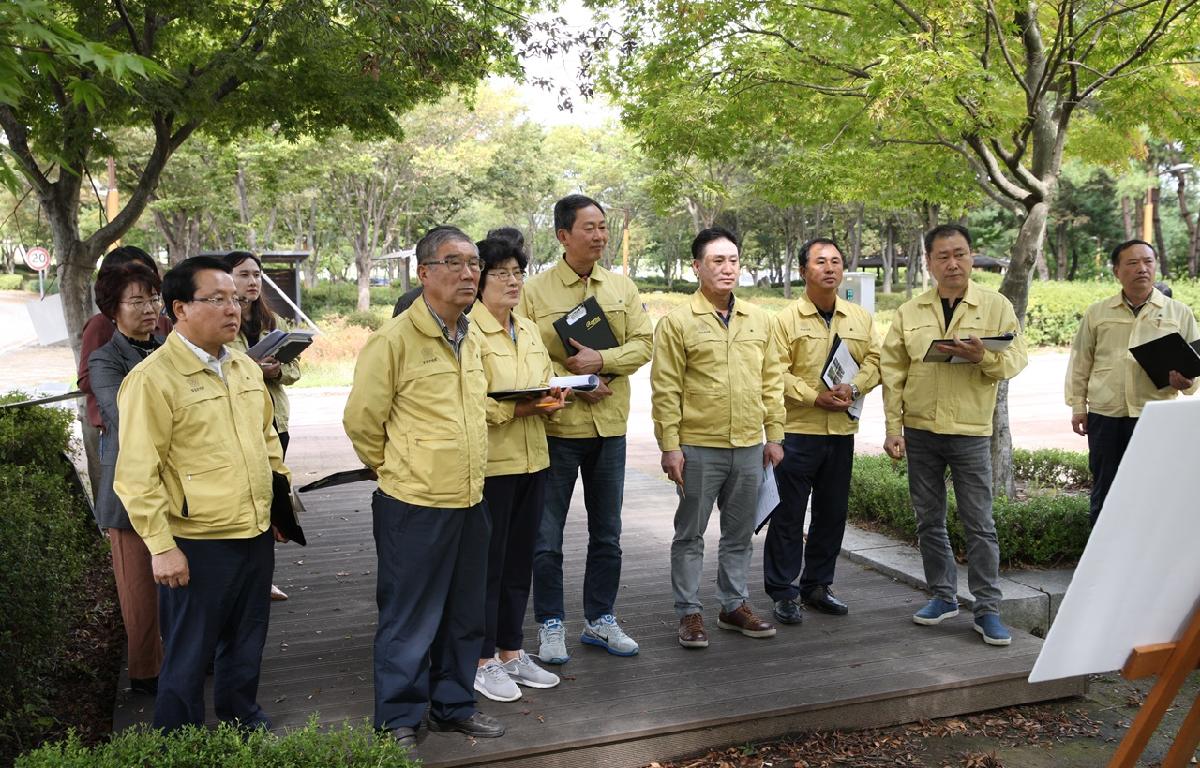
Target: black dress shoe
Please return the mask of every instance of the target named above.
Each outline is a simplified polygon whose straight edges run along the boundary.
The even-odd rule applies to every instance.
[[[774,605],[773,612],[775,617],[780,623],[792,625],[797,625],[803,623],[803,614],[800,607],[795,600],[790,599],[776,601]]]
[[[455,731],[478,738],[494,738],[503,736],[505,732],[504,726],[496,719],[481,712],[476,712],[469,718],[462,720],[442,720],[430,715],[429,720],[429,730],[433,732],[450,732]]]
[[[407,750],[407,757],[411,760],[419,760],[420,758],[417,748],[416,732],[414,728],[408,727],[399,727],[385,732],[386,736],[392,739],[396,745]]]
[[[840,616],[848,614],[848,606],[834,596],[827,585],[820,585],[808,591],[803,597],[803,603],[823,613]]]
[[[138,678],[130,678],[130,688],[133,693],[156,696],[158,687],[158,677],[136,679]]]

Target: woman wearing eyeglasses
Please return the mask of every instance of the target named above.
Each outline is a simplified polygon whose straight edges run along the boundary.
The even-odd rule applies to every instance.
[[[154,335],[162,306],[159,275],[141,263],[131,262],[101,270],[95,285],[95,299],[102,315],[115,326],[115,331],[108,342],[91,353],[87,362],[92,390],[95,396],[103,426],[100,441],[101,470],[94,510],[98,526],[106,531],[110,541],[117,592],[127,636],[129,677],[133,691],[153,695],[157,690],[157,681],[163,654],[158,621],[157,594],[148,549],[131,525],[125,509],[112,489],[118,452],[118,426],[117,394],[123,380],[132,369],[163,343],[163,337]]]
[[[524,652],[522,628],[531,584],[533,552],[543,504],[545,474],[549,464],[544,419],[565,406],[566,391],[551,390],[550,394],[534,399],[501,402],[488,398],[486,416],[489,428],[488,459],[483,494],[492,523],[486,594],[486,628],[474,685],[477,691],[496,701],[513,701],[521,697],[518,685],[544,689],[558,685],[559,677],[538,667]],[[470,318],[482,336],[482,359],[490,392],[545,386],[554,371],[535,323],[512,312],[520,298],[527,258],[510,240],[491,237],[477,244],[482,267],[479,282],[479,298]]]
[[[288,323],[274,313],[262,293],[262,264],[257,256],[247,251],[232,251],[223,258],[231,269],[238,298],[241,303],[241,327],[236,338],[226,346],[243,352],[258,343],[262,336],[273,330],[290,330]],[[280,364],[274,357],[266,357],[258,362],[275,408],[275,425],[285,457],[289,440],[288,426],[290,411],[290,403],[285,387],[298,381],[301,375],[298,360]],[[271,600],[287,600],[288,596],[276,585],[271,585]]]

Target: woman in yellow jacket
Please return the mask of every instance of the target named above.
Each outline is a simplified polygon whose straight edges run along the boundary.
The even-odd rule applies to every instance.
[[[544,481],[549,463],[544,418],[565,406],[565,391],[554,390],[539,398],[499,401],[488,397],[486,415],[489,428],[488,459],[483,496],[492,523],[486,595],[486,629],[474,685],[476,690],[494,701],[513,701],[521,697],[518,685],[547,689],[559,684],[559,677],[538,667],[524,652],[522,628],[531,585],[533,552],[544,500]],[[527,258],[519,246],[510,240],[491,237],[477,244],[482,265],[479,283],[479,300],[470,315],[473,331],[481,332],[482,359],[490,393],[547,385],[552,373],[551,360],[534,322],[512,313],[520,299]]]
[[[241,303],[241,327],[237,336],[228,346],[242,352],[258,343],[262,336],[273,330],[290,330],[286,321],[274,314],[262,292],[262,264],[257,256],[247,251],[232,251],[223,258],[232,271],[238,298]],[[282,364],[270,356],[257,362],[263,373],[263,377],[274,406],[274,422],[285,457],[289,441],[288,422],[290,411],[289,399],[284,387],[297,381],[300,377],[298,359]],[[287,600],[287,595],[273,583],[271,589],[272,600]]]

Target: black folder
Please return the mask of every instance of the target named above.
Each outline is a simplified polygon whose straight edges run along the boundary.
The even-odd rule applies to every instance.
[[[1169,387],[1169,371],[1174,370],[1188,378],[1195,378],[1200,375],[1200,340],[1189,344],[1178,332],[1172,332],[1146,343],[1130,348],[1130,352],[1158,388]]]
[[[573,339],[586,347],[596,350],[610,349],[619,346],[608,320],[605,314],[594,297],[589,297],[569,311],[562,317],[554,321],[553,325],[559,337],[562,341],[568,357],[575,355],[578,351],[568,340]]]
[[[366,467],[357,469],[336,472],[311,482],[297,489],[300,494],[316,490],[355,482],[374,481],[378,479],[375,471]]]
[[[307,544],[303,530],[300,525],[296,508],[299,504],[299,499],[293,496],[291,486],[287,477],[277,472],[272,472],[272,483],[273,497],[271,505],[271,522],[286,538],[303,546]]]

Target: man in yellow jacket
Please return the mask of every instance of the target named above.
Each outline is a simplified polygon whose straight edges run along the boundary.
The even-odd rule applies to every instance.
[[[500,722],[476,710],[474,691],[475,671],[484,633],[487,557],[491,525],[482,497],[487,456],[486,383],[478,335],[464,311],[475,301],[481,265],[476,247],[467,235],[454,227],[438,227],[423,235],[415,250],[423,290],[422,297],[371,335],[356,364],[352,389],[345,406],[343,426],[359,458],[378,475],[378,487],[372,499],[373,527],[378,559],[376,596],[379,616],[374,648],[375,726],[412,751],[418,726],[428,706],[431,731],[459,731],[475,737],[499,737],[505,732]]]
[[[1156,250],[1146,241],[1134,239],[1121,243],[1112,250],[1110,257],[1114,274],[1122,286],[1119,294],[1092,304],[1084,314],[1072,346],[1065,386],[1066,402],[1072,409],[1072,429],[1088,440],[1090,469],[1093,477],[1090,502],[1090,521],[1094,527],[1141,412],[1147,401],[1174,399],[1179,393],[1194,394],[1198,382],[1171,370],[1168,387],[1158,388],[1128,350],[1174,331],[1190,343],[1200,337],[1192,310],[1187,305],[1165,296],[1153,285],[1158,263]]]
[[[798,263],[805,282],[805,294],[775,317],[773,327],[775,346],[783,358],[786,417],[783,461],[776,470],[781,503],[771,515],[764,548],[764,588],[774,602],[774,616],[784,624],[800,624],[803,618],[797,600],[827,614],[846,615],[849,609],[830,589],[845,529],[858,419],[850,415],[850,408],[879,383],[879,346],[871,314],[864,309],[837,296],[844,272],[842,255],[836,241],[819,237],[801,246]],[[830,388],[822,378],[836,339],[858,366],[857,375]],[[805,539],[804,522],[811,495],[812,519]]]
[[[574,403],[546,425],[550,465],[546,486],[546,500],[535,549],[533,583],[535,617],[539,623],[539,656],[544,663],[563,664],[569,659],[565,638],[563,586],[563,530],[576,478],[582,474],[589,533],[583,599],[586,624],[580,640],[619,656],[636,655],[639,645],[621,629],[613,613],[620,580],[622,557],[620,541],[630,377],[650,359],[653,333],[651,322],[632,279],[609,271],[599,264],[608,240],[605,215],[599,203],[583,195],[570,195],[554,204],[554,227],[565,252],[561,262],[527,282],[517,312],[535,321],[558,375],[598,374],[603,382],[593,393],[576,393]],[[593,296],[607,317],[618,346],[608,349],[590,349],[573,339],[572,350],[565,349],[553,323],[589,297]]]
[[[958,614],[956,564],[946,531],[946,467],[950,470],[956,493],[957,512],[966,536],[969,586],[974,599],[974,628],[988,645],[1009,645],[1012,635],[1000,620],[999,551],[992,511],[992,475],[990,445],[998,383],[1017,375],[1027,364],[1026,344],[1011,303],[1004,297],[969,280],[973,261],[970,234],[963,226],[948,224],[933,228],[924,237],[928,268],[937,285],[903,304],[896,313],[880,354],[886,419],[885,452],[896,460],[908,456],[908,478],[926,579],[933,598],[912,617],[915,623],[932,626]],[[948,362],[924,362],[931,345],[940,356],[952,355]],[[982,339],[1012,334],[1010,343],[990,342],[990,349]]]
[[[755,615],[749,604],[747,584],[758,495],[764,469],[778,464],[783,457],[782,363],[771,342],[769,315],[761,309],[734,297],[740,271],[740,248],[735,234],[717,226],[701,231],[692,242],[693,266],[700,284],[690,301],[675,308],[657,324],[651,377],[655,434],[662,452],[662,469],[680,490],[671,549],[671,575],[678,625],[677,640],[685,648],[708,647],[699,592],[704,552],[704,535],[715,502],[720,506],[721,528],[716,596],[720,605],[717,626],[755,639],[775,636],[775,627]]]
[[[238,333],[241,309],[229,269],[220,259],[202,256],[187,259],[164,276],[161,296],[175,328],[163,345],[130,371],[117,394],[121,423],[114,489],[127,509],[131,523],[150,551],[154,578],[159,586],[159,620],[164,646],[153,724],[168,730],[205,723],[204,688],[207,665],[213,661],[213,696],[217,718],[244,726],[270,728],[271,722],[256,701],[262,652],[267,632],[274,553],[270,519],[273,471],[288,476],[274,426],[272,403],[256,362],[225,347]]]

